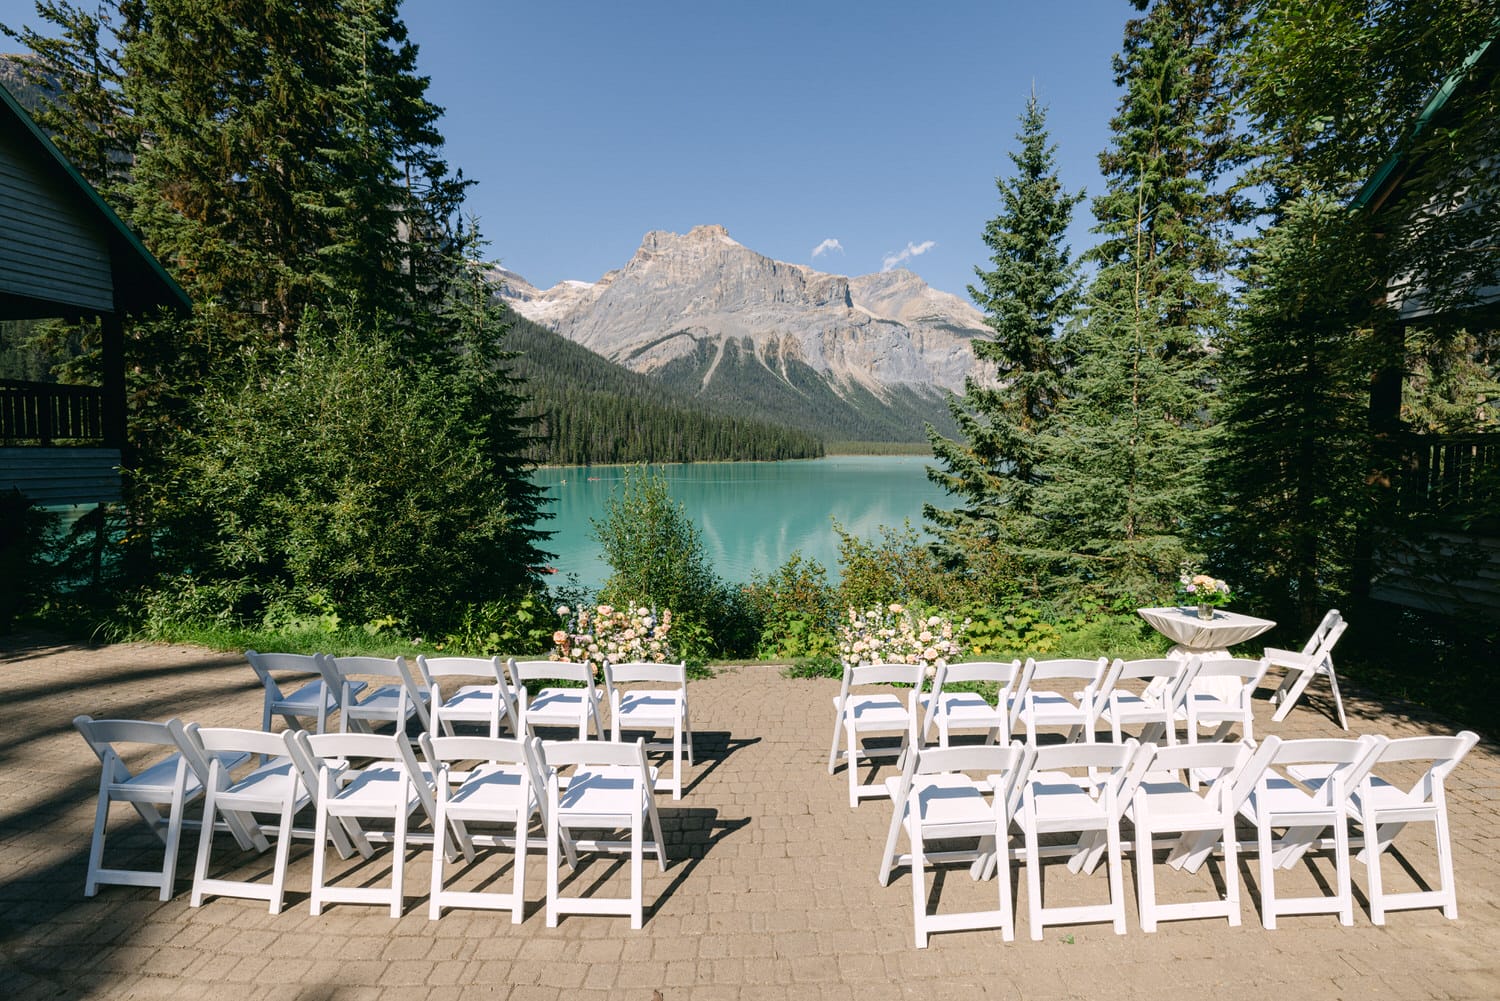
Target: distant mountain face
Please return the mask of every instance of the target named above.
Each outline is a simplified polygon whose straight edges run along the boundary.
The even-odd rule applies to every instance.
[[[676,389],[739,402],[747,413],[804,427],[826,437],[880,440],[921,440],[924,420],[946,426],[945,391],[960,392],[975,363],[970,341],[989,332],[979,312],[961,298],[934,290],[905,269],[850,278],[770,259],[735,242],[721,226],[699,226],[685,235],[650,232],[629,263],[594,283],[568,282],[540,291],[516,275],[505,273],[503,295],[517,312],[630,369],[656,375]]]

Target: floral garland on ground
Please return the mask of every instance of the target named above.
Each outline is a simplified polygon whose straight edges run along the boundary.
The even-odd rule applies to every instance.
[[[564,604],[555,610],[564,621],[564,626],[553,633],[554,650],[550,654],[551,660],[590,664],[596,675],[601,674],[604,663],[667,662],[673,658],[669,638],[672,621],[671,610],[662,610],[659,615],[654,609],[632,603],[626,611],[601,603],[593,609],[579,608],[576,612]]]
[[[956,625],[948,618],[938,615],[920,616],[897,602],[886,606],[860,610],[850,607],[839,629],[839,648],[844,664],[893,663],[926,665],[928,676],[935,674],[937,667],[957,660],[964,651],[963,635],[971,623],[968,618]]]

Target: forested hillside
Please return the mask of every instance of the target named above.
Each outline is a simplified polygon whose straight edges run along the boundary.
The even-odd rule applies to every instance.
[[[538,439],[529,456],[542,464],[566,464],[794,459],[822,456],[823,442],[805,432],[732,413],[728,414],[683,399],[650,377],[632,372],[512,312],[507,346],[519,355],[509,364],[514,374],[525,379],[530,411],[538,415]]]
[[[784,421],[829,440],[908,443],[925,441],[924,426],[931,424],[947,435],[956,431],[941,388],[891,387],[882,397],[858,384],[847,384],[838,392],[827,378],[796,358],[778,359],[774,373],[757,355],[748,341],[729,340],[720,357],[716,345],[702,341],[694,354],[681,357],[663,366],[658,375],[667,388],[707,403],[722,412],[752,419]],[[704,373],[713,368],[715,377],[705,386]]]

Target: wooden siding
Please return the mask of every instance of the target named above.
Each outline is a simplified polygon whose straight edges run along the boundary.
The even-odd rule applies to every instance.
[[[19,137],[9,130],[0,130],[0,218],[5,222],[0,234],[0,293],[52,302],[92,312],[112,312],[115,304],[107,237],[80,196]]]
[[[0,448],[0,492],[15,488],[38,504],[51,505],[115,503],[121,500],[120,452],[115,449],[93,448]]]
[[[1376,558],[1381,570],[1371,585],[1370,597],[1380,601],[1447,614],[1478,614],[1500,620],[1500,537],[1467,535],[1454,532],[1432,531],[1418,538],[1405,540],[1398,544],[1391,539],[1381,546]]]

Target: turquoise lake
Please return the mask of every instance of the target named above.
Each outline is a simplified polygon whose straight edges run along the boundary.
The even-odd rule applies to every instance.
[[[752,463],[708,463],[653,465],[667,476],[672,497],[698,526],[712,567],[722,580],[747,583],[755,572],[766,574],[781,566],[795,550],[824,564],[832,580],[837,579],[837,542],[833,520],[858,537],[873,538],[881,525],[900,527],[907,519],[920,530],[924,501],[944,508],[953,504],[945,492],[927,480],[925,470],[934,460],[925,456],[842,456],[811,460]],[[625,475],[628,466],[546,467],[533,476],[554,501],[548,508],[555,517],[539,526],[556,533],[543,547],[557,555],[551,563],[559,573],[548,581],[556,588],[571,572],[584,587],[597,588],[610,571],[599,558],[590,520],[601,517],[607,497]]]

